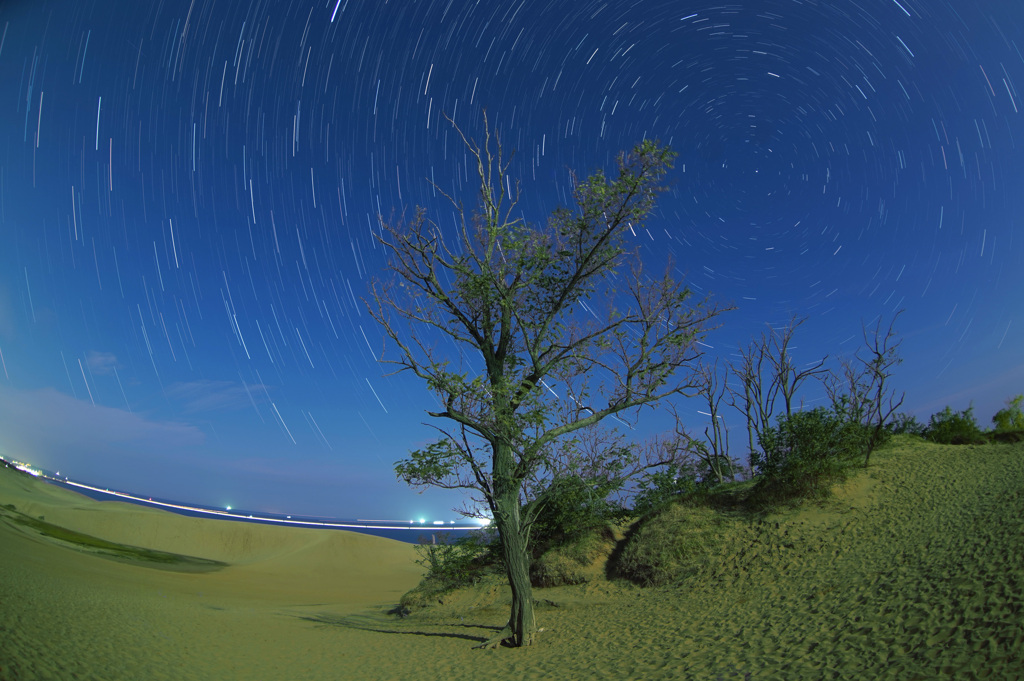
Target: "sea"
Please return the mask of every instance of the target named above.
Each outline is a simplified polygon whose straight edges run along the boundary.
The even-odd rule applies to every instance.
[[[189,517],[205,518],[270,525],[301,527],[323,530],[343,530],[398,540],[404,542],[418,544],[447,543],[481,530],[479,523],[398,521],[330,518],[275,514],[237,509],[212,508],[200,505],[155,497],[142,497],[138,495],[88,484],[57,476],[47,471],[32,469],[26,471],[50,484],[68,489],[100,501],[118,501],[156,508]]]

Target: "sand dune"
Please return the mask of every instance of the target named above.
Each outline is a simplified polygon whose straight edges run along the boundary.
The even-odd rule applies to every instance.
[[[699,573],[679,587],[647,590],[608,581],[538,591],[541,643],[527,650],[475,651],[470,646],[492,633],[508,614],[503,587],[485,584],[452,596],[446,603],[400,620],[385,613],[419,578],[411,545],[345,532],[271,527],[183,517],[119,503],[97,502],[0,469],[0,503],[108,540],[224,561],[231,565],[213,573],[180,573],[113,561],[70,548],[8,521],[0,523],[0,679],[440,679],[444,678],[613,679],[1021,678],[1024,644],[1024,446],[952,447],[914,445],[878,456],[871,468],[846,484],[830,504],[782,514],[759,523],[734,522]]]
[[[46,484],[40,480],[12,473],[0,479],[0,494],[6,503],[14,503],[20,511],[36,518],[41,515],[54,524],[119,543],[203,557],[235,564],[255,563],[301,551],[309,552],[313,546],[322,546],[327,553],[336,545],[350,551],[379,550],[381,543],[374,540],[367,541],[367,535],[341,531],[298,528],[183,516],[157,509],[118,501],[98,501],[62,487]],[[352,567],[360,570],[371,557],[361,555]],[[388,543],[401,548],[402,557],[410,554],[403,543]],[[384,561],[391,558],[385,549]]]

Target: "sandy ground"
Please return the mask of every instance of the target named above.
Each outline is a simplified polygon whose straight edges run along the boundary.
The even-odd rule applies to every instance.
[[[758,524],[732,523],[701,572],[678,588],[646,590],[609,582],[536,591],[541,639],[532,649],[472,651],[471,646],[487,637],[508,617],[502,589],[482,587],[460,593],[437,607],[400,619],[385,614],[420,576],[411,545],[345,532],[271,527],[183,517],[119,503],[97,502],[0,469],[0,503],[57,524],[113,541],[225,561],[231,566],[215,572],[187,574],[122,563],[84,553],[7,522],[0,522],[0,679],[446,679],[450,678],[541,679],[1019,679],[1024,671],[1024,446],[953,447],[914,445],[878,457],[875,465],[845,485],[829,505],[782,514]]]

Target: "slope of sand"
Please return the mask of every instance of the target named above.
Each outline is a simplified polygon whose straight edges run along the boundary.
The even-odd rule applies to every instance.
[[[759,523],[733,522],[698,574],[679,587],[647,590],[609,582],[536,591],[541,639],[529,650],[471,651],[508,617],[504,589],[485,585],[456,594],[443,604],[400,620],[385,613],[418,578],[413,549],[398,542],[335,531],[302,530],[183,518],[124,504],[92,501],[0,470],[0,500],[52,522],[115,541],[221,560],[232,565],[214,573],[182,574],[115,562],[77,551],[0,522],[0,679],[305,679],[576,678],[617,679],[1020,678],[1024,654],[1024,446],[951,447],[915,444],[878,456],[870,469],[847,482],[831,503],[782,514]]]

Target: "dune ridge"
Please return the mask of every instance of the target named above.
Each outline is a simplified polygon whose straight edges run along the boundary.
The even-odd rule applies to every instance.
[[[19,480],[4,488],[5,503],[14,503],[19,511],[33,517],[44,516],[48,521],[66,528],[119,543],[207,558],[237,564],[259,562],[291,552],[301,551],[325,541],[326,534],[318,529],[285,527],[243,522],[182,516],[159,509],[118,501],[100,501],[28,476],[18,476]],[[361,540],[366,535],[341,531],[332,541],[356,550],[365,545]]]
[[[129,505],[95,501],[0,471],[0,501],[115,541],[229,561],[230,567],[208,574],[176,574],[108,561],[71,550],[0,522],[0,679],[394,679],[398,678],[779,679],[1020,679],[1024,652],[1024,445],[961,447],[905,443],[898,449],[878,454],[871,467],[840,486],[833,500],[749,522],[732,522],[693,576],[673,588],[646,589],[607,580],[537,591],[540,644],[524,650],[475,651],[470,646],[488,637],[507,617],[507,588],[489,583],[454,594],[443,603],[401,620],[386,613],[419,578],[413,547],[385,539],[343,532],[270,527],[182,517]]]

